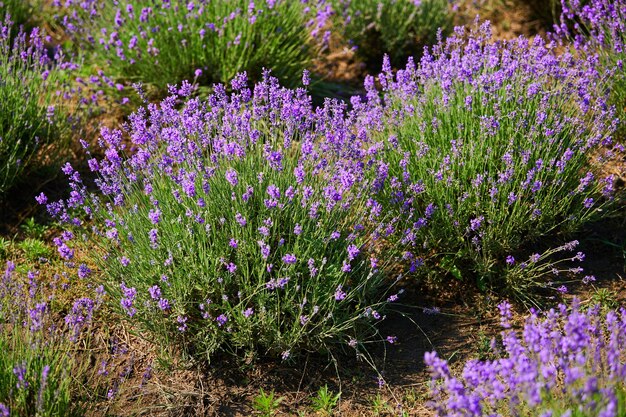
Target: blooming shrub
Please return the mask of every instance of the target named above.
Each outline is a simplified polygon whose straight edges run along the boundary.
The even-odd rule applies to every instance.
[[[439,416],[496,416],[505,415],[528,416],[623,416],[626,412],[626,363],[626,353],[624,347],[626,340],[626,310],[610,311],[604,316],[598,306],[583,311],[575,301],[569,309],[565,304],[541,314],[534,311],[527,319],[521,332],[514,331],[510,322],[510,307],[506,302],[500,305],[501,314],[503,351],[493,360],[469,360],[458,377],[450,370],[446,361],[439,358],[435,352],[427,353],[424,358],[432,374],[431,386],[432,406]]]
[[[308,25],[315,24],[315,11],[301,1],[271,0],[250,1],[246,0],[155,1],[148,4],[139,0],[126,0],[115,2],[94,0],[86,1],[69,0],[63,3],[65,17],[62,25],[80,47],[90,50],[92,61],[114,81],[139,81],[155,88],[162,94],[166,94],[168,85],[196,78],[200,83],[229,82],[239,72],[245,71],[254,79],[260,79],[263,68],[268,68],[285,83],[295,86],[301,73],[310,64],[315,47]]]
[[[101,263],[108,291],[123,313],[166,342],[180,341],[190,354],[212,358],[217,352],[229,352],[241,357],[256,354],[287,357],[307,351],[323,351],[337,344],[358,345],[374,332],[372,325],[381,318],[386,283],[377,260],[366,255],[371,236],[359,216],[364,199],[357,192],[361,183],[358,170],[339,158],[342,152],[350,152],[350,141],[342,142],[343,105],[333,101],[314,113],[305,89],[291,90],[279,87],[275,78],[267,76],[250,91],[243,73],[232,82],[233,94],[228,95],[222,85],[205,101],[191,99],[178,110],[180,96],[189,93],[189,83],[157,105],[151,104],[131,116],[126,131],[134,152],[124,158],[123,132],[103,130],[101,141],[106,158],[89,160],[89,166],[101,176],[97,182],[100,194],[88,194],[79,176],[68,163],[64,168],[73,188],[69,200],[47,204],[50,213],[69,223],[81,224],[70,214],[81,208],[94,221],[94,235],[88,243],[106,252]],[[55,241],[63,258],[73,258],[71,243],[75,233],[67,232]]]
[[[598,55],[600,62],[599,70],[609,81],[611,98],[610,103],[616,106],[618,116],[622,124],[626,118],[626,72],[624,68],[626,35],[626,2],[622,0],[613,1],[609,0],[575,1],[561,0],[563,12],[561,16],[561,22],[555,29],[557,35],[567,39],[572,39],[576,49],[583,54],[593,56]],[[626,132],[622,128],[620,133]]]
[[[412,55],[421,55],[423,47],[435,43],[439,29],[443,35],[447,34],[451,28],[452,18],[449,8],[449,0],[387,0],[383,1],[371,0],[334,0],[333,5],[336,15],[336,25],[340,30],[344,38],[355,45],[357,54],[369,64],[379,68],[383,55],[388,53],[394,66],[404,65],[408,57]]]
[[[371,131],[371,140],[379,150],[371,206],[379,212],[395,213],[395,217],[379,232],[393,241],[413,270],[436,271],[460,278],[476,277],[480,286],[495,286],[523,295],[534,285],[542,284],[529,275],[528,280],[508,280],[503,271],[514,257],[524,257],[524,246],[547,234],[570,231],[599,214],[612,197],[614,178],[602,174],[599,168],[603,162],[623,155],[623,148],[612,146],[613,118],[599,91],[602,87],[594,64],[566,54],[555,55],[552,46],[537,38],[533,42],[523,38],[510,42],[492,43],[488,22],[467,36],[462,29],[425,55],[417,68],[412,62],[394,78],[388,65],[379,78],[384,90],[384,101],[379,98],[372,79],[367,80],[368,102],[358,103],[361,124]]]
[[[74,343],[85,330],[89,329],[90,322],[95,310],[99,304],[99,300],[83,299],[77,301],[65,320],[65,326],[60,326],[54,321],[55,317],[53,310],[54,297],[46,293],[48,285],[40,281],[37,272],[29,272],[25,278],[16,271],[16,264],[7,261],[6,269],[0,278],[0,348],[3,352],[0,356],[0,416],[64,416],[79,415],[81,411],[81,403],[77,401],[76,394],[80,385],[75,383],[85,370],[78,362],[73,349]]]
[[[13,25],[8,16],[0,26],[0,195],[5,194],[8,189],[19,180],[25,171],[32,167],[31,163],[41,150],[49,146],[54,146],[55,152],[48,152],[48,162],[54,162],[56,158],[65,157],[64,152],[67,146],[67,136],[69,124],[64,97],[70,90],[66,83],[68,71],[72,69],[74,65],[64,61],[60,50],[53,59],[49,58],[44,44],[45,36],[37,27],[28,35],[20,30],[12,37]]]

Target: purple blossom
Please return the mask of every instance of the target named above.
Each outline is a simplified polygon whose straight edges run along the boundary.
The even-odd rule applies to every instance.
[[[287,254],[282,257],[283,264],[284,263],[288,265],[292,265],[296,263],[297,261],[297,259],[295,255],[293,254]]]
[[[216,319],[217,322],[219,327],[220,327],[224,326],[227,322],[228,321],[228,317],[224,314],[220,314]]]
[[[336,301],[341,301],[345,299],[347,295],[342,289],[342,285],[339,285],[336,290],[335,293],[334,297]]]

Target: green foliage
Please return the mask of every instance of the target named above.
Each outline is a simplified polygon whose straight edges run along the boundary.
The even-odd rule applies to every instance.
[[[4,258],[8,256],[11,246],[11,241],[2,237],[0,237],[0,258]]]
[[[32,261],[38,260],[39,258],[46,257],[50,255],[50,249],[46,243],[41,240],[33,238],[27,238],[17,244],[18,248],[22,250],[27,258]]]
[[[323,385],[325,386],[320,387],[317,393],[317,396],[312,399],[312,408],[316,411],[328,416],[333,415],[333,410],[337,405],[341,395],[341,393],[334,394],[333,392],[329,390],[327,385]]]
[[[281,0],[275,2],[239,0],[198,1],[190,11],[187,1],[176,0],[151,7],[151,12],[144,15],[144,0],[124,0],[119,2],[93,2],[88,12],[76,5],[76,10],[83,19],[78,24],[82,30],[74,34],[77,45],[89,51],[91,61],[110,77],[120,82],[142,82],[160,94],[166,94],[168,85],[178,84],[183,80],[196,80],[199,84],[209,86],[213,83],[227,83],[239,73],[245,71],[251,79],[259,80],[264,68],[268,69],[286,85],[298,85],[303,70],[309,66],[314,55],[315,45],[306,26],[309,19],[302,2]],[[88,42],[92,34],[96,41]],[[197,75],[195,70],[202,70],[202,75]],[[249,10],[249,4],[254,4],[255,8]],[[129,6],[133,11],[128,14]]]
[[[20,229],[29,237],[37,239],[42,239],[45,233],[48,229],[48,226],[41,224],[37,223],[34,217],[31,217],[26,220],[20,225]]]
[[[443,37],[451,30],[452,20],[448,0],[423,0],[419,2],[408,0],[333,0],[338,19],[336,26],[342,28],[344,38],[355,45],[357,54],[373,68],[379,68],[384,54],[388,54],[392,64],[397,67],[404,65],[408,56],[421,56],[423,47],[436,42],[438,30],[441,29]]]
[[[253,407],[263,417],[271,417],[275,415],[281,403],[285,399],[282,397],[277,398],[273,390],[267,393],[261,388],[259,394],[254,398]]]
[[[598,304],[607,310],[614,309],[618,308],[620,304],[618,300],[616,292],[611,290],[607,288],[596,288],[593,293],[591,297],[591,305],[594,305]]]

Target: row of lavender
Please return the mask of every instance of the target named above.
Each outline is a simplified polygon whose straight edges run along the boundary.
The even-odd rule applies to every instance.
[[[579,53],[555,53],[556,45],[524,39],[493,44],[488,23],[440,42],[415,65],[413,61],[394,75],[387,60],[378,79],[383,91],[376,90],[374,77],[366,79],[366,97],[353,97],[351,105],[332,99],[315,108],[308,94],[309,74],[305,71],[300,89],[283,88],[268,71],[251,87],[245,74],[236,75],[228,87],[217,85],[205,99],[196,98],[196,82],[168,88],[169,97],[157,104],[145,102],[121,130],[103,130],[97,151],[84,142],[89,168],[97,177],[93,187],[68,163],[63,168],[72,188],[67,200],[49,201],[43,193],[36,199],[68,229],[54,241],[61,256],[81,281],[96,279],[103,284],[94,297],[77,300],[63,330],[38,318],[51,306],[35,297],[36,275],[28,274],[29,286],[15,288],[12,267],[7,268],[3,301],[4,335],[22,335],[25,339],[63,332],[77,341],[81,329],[88,327],[104,293],[117,312],[148,337],[208,361],[226,353],[245,360],[261,355],[277,356],[287,361],[305,353],[355,349],[359,355],[372,339],[395,340],[393,335],[379,335],[376,324],[383,319],[386,306],[401,297],[402,287],[425,278],[475,280],[481,287],[495,289],[527,302],[536,288],[558,287],[559,274],[583,272],[571,263],[584,259],[573,242],[534,253],[531,246],[542,236],[570,231],[606,212],[614,202],[614,177],[602,175],[601,164],[623,156],[624,149],[611,138],[618,122],[606,96],[612,79],[619,79],[619,65],[609,66],[586,45]],[[59,362],[12,361],[5,376],[8,398],[2,402],[17,413],[41,413],[49,393],[53,407],[68,407],[46,389],[49,372],[61,372]],[[445,386],[454,396],[459,388],[455,380]],[[453,413],[469,409],[442,402]],[[546,384],[538,388],[540,395],[557,385]],[[480,404],[466,413],[481,414]],[[79,253],[88,247],[90,259]]]
[[[94,111],[105,111],[110,106],[137,104],[131,84],[140,81],[152,97],[165,97],[168,86],[188,79],[208,90],[213,82],[226,83],[244,70],[253,81],[260,81],[264,68],[270,69],[283,85],[296,86],[303,70],[323,66],[330,42],[343,42],[378,61],[384,51],[396,51],[393,56],[399,62],[428,42],[432,42],[438,27],[449,28],[452,12],[446,0],[386,2],[385,7],[373,0],[354,2],[350,0],[273,1],[158,1],[148,4],[138,0],[112,2],[96,0],[80,1],[5,0],[0,3],[0,16],[3,22],[0,43],[2,50],[2,99],[0,131],[0,196],[24,181],[32,167],[56,161],[47,161],[42,154],[67,156],[68,138],[81,137],[80,128],[86,124]],[[317,96],[337,88],[323,83],[326,73],[314,74]],[[31,35],[18,28],[24,24],[27,31],[37,24],[47,28],[53,39],[36,26]],[[64,58],[59,44],[72,56],[71,63]],[[25,108],[25,115],[13,114],[12,108]]]

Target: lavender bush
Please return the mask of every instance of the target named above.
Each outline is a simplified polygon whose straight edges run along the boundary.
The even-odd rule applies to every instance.
[[[268,0],[253,1],[243,0],[156,1],[149,4],[138,0],[126,0],[115,2],[93,0],[85,1],[69,0],[62,3],[63,26],[79,47],[89,50],[93,63],[115,81],[114,86],[122,90],[124,81],[138,81],[153,87],[161,94],[166,94],[168,85],[194,79],[203,84],[230,81],[239,72],[246,71],[252,79],[260,79],[263,68],[269,68],[284,83],[295,85],[302,72],[311,62],[316,46],[311,33],[321,22],[316,21],[316,8],[311,8],[304,1]]]
[[[534,311],[527,319],[522,331],[515,331],[510,322],[510,306],[507,302],[500,304],[502,328],[502,351],[492,342],[497,359],[484,361],[469,360],[458,377],[451,371],[446,361],[439,358],[435,352],[425,354],[425,360],[431,371],[432,377],[431,384],[432,406],[439,416],[499,416],[504,415],[527,416],[590,416],[613,417],[626,415],[626,352],[624,348],[626,341],[626,310],[610,311],[603,316],[599,305],[583,311],[575,300],[571,307],[561,305],[542,314]]]
[[[48,204],[49,213],[76,226],[83,223],[72,214],[82,210],[89,217],[94,233],[82,227],[55,240],[60,253],[66,258],[73,258],[72,238],[83,234],[89,245],[106,253],[100,263],[109,293],[122,313],[167,343],[179,343],[197,357],[213,358],[216,353],[228,352],[243,358],[260,354],[288,358],[307,351],[324,351],[339,343],[355,347],[371,335],[385,305],[385,283],[378,260],[366,254],[371,235],[359,216],[364,202],[359,168],[339,156],[359,149],[344,137],[350,133],[343,127],[344,105],[330,101],[315,113],[305,89],[290,90],[278,86],[277,80],[268,75],[252,90],[247,87],[244,73],[232,81],[233,94],[226,94],[225,86],[218,86],[206,102],[196,98],[188,101],[178,110],[180,98],[190,93],[190,83],[171,90],[174,94],[157,105],[151,104],[131,116],[126,132],[103,130],[101,144],[106,158],[88,160],[92,170],[98,173],[99,194],[88,193],[78,173],[68,164],[64,168],[73,190],[68,200]],[[131,142],[132,153],[125,152],[125,137]]]
[[[449,0],[387,0],[383,1],[371,0],[333,0],[333,6],[336,16],[335,25],[340,28],[340,32],[345,39],[355,45],[357,54],[369,64],[379,68],[383,55],[388,54],[394,66],[402,66],[410,55],[421,55],[423,47],[435,43],[439,29],[444,36],[451,29],[452,17]]]
[[[623,155],[623,148],[613,146],[611,136],[615,123],[611,110],[602,99],[602,81],[593,62],[576,58],[569,54],[555,55],[553,44],[545,44],[539,37],[532,41],[522,38],[509,42],[493,43],[488,22],[466,34],[462,28],[423,57],[418,68],[412,62],[394,78],[387,63],[379,79],[385,92],[382,101],[371,78],[365,82],[369,90],[366,102],[356,102],[362,128],[370,131],[370,139],[378,151],[371,206],[377,213],[395,213],[395,217],[378,231],[390,238],[414,271],[443,273],[458,278],[476,277],[480,286],[495,286],[523,296],[533,286],[542,284],[533,271],[519,279],[529,264],[545,258],[534,254],[528,262],[515,262],[529,256],[522,249],[542,236],[570,231],[599,214],[612,199],[614,177],[603,175],[599,167],[606,161]],[[514,275],[503,274],[505,268],[516,270]]]
[[[0,279],[0,348],[3,352],[0,356],[0,416],[64,416],[81,415],[81,404],[76,395],[80,386],[77,382],[85,371],[84,364],[77,363],[74,348],[74,343],[82,332],[89,328],[90,320],[99,301],[84,299],[74,304],[72,311],[67,316],[65,326],[59,326],[53,313],[54,293],[50,294],[49,290],[50,286],[40,280],[38,272],[29,272],[24,276],[17,272],[15,263],[7,262],[6,268]]]
[[[62,54],[59,50],[51,60],[44,44],[47,37],[36,27],[29,35],[19,29],[13,38],[12,33],[14,26],[7,15],[0,27],[0,195],[4,194],[31,166],[32,160],[42,155],[41,150],[51,147],[55,150],[47,154],[47,162],[55,162],[57,158],[62,158],[67,147],[67,135],[70,125],[65,98],[71,93],[67,84],[69,71],[74,68],[73,64],[64,61]]]
[[[567,40],[573,40],[575,48],[585,55],[593,56],[598,55],[600,63],[599,70],[611,81],[610,90],[611,98],[610,103],[616,106],[618,116],[622,124],[626,118],[626,73],[624,69],[626,34],[626,2],[622,0],[605,0],[579,1],[561,0],[563,10],[560,25],[555,26],[556,35]],[[625,129],[621,129],[622,136]]]

